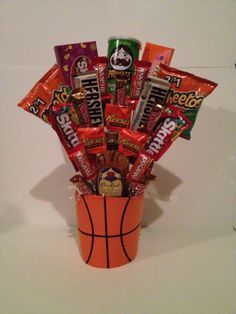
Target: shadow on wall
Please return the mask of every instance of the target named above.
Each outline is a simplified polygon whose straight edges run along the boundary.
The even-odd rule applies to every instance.
[[[66,164],[58,166],[49,176],[45,177],[31,190],[31,194],[36,198],[51,202],[53,206],[65,220],[69,227],[73,227],[76,221],[74,204],[73,189],[71,184],[69,181],[69,174],[71,171],[71,167],[70,162],[65,154],[64,155]],[[144,212],[142,222],[142,227],[146,227],[157,219],[163,214],[163,211],[154,200],[156,199],[168,201],[173,191],[181,182],[181,180],[168,170],[157,164],[154,169],[153,173],[158,176],[158,181],[152,184],[155,190],[149,191],[145,194]],[[72,234],[72,228],[70,230]]]
[[[153,173],[159,179],[151,183],[152,191],[149,187],[145,193],[144,208],[142,223],[142,227],[144,228],[148,226],[161,216],[163,215],[163,211],[156,201],[157,200],[170,201],[170,197],[174,190],[182,183],[181,179],[165,168],[157,164],[154,168]]]
[[[193,133],[194,146],[191,142],[193,148],[191,151],[193,156],[198,155],[200,146],[204,145],[205,152],[204,158],[211,156],[214,151],[214,158],[210,162],[216,164],[228,163],[235,160],[235,148],[232,134],[235,134],[235,114],[225,109],[221,109],[215,110],[205,106],[200,112],[199,119],[200,134],[198,137]],[[57,168],[49,175],[37,184],[30,192],[34,197],[51,202],[55,208],[65,220],[69,226],[75,226],[75,213],[73,200],[71,200],[72,193],[68,187],[70,184],[68,180],[71,172],[71,166],[67,156],[65,154],[65,163]],[[145,195],[145,209],[142,224],[144,228],[163,215],[163,211],[155,201],[161,200],[169,202],[171,195],[174,191],[182,182],[177,176],[168,170],[157,164],[153,172],[158,176],[158,180],[154,183],[152,183],[152,187],[148,189]],[[190,158],[184,155],[182,156],[174,156],[176,162],[183,163],[183,157]],[[167,153],[171,154],[171,150]],[[229,156],[233,157],[230,160]]]
[[[73,191],[74,190],[70,189],[71,185],[69,181],[71,170],[71,166],[68,160],[66,155],[65,158],[66,163],[58,167],[49,175],[43,178],[31,191],[31,193],[35,198],[44,200],[51,202],[53,206],[60,214],[65,220],[68,226],[73,226],[75,223],[75,217],[74,202]]]

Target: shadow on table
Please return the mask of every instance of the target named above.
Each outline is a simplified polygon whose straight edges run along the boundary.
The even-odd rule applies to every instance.
[[[235,148],[235,137],[236,113],[220,108],[215,110],[208,107],[202,107],[201,112],[202,118],[196,127],[196,132],[200,132],[201,136],[194,136],[194,129],[191,145],[192,149],[191,152],[192,156],[199,158],[198,164],[193,164],[192,171],[200,171],[206,175],[214,173],[214,168],[217,175],[222,177],[222,181],[227,184],[231,192],[235,186],[235,163],[236,159]],[[183,222],[183,226],[177,229],[170,227],[169,228],[156,224],[154,229],[151,227],[143,230],[140,242],[140,247],[138,259],[143,259],[173,251],[218,238],[234,234],[230,225],[225,230],[224,226],[204,228],[202,227],[189,229]],[[169,197],[165,193],[166,190],[165,185],[169,186],[173,183],[161,173],[162,169],[157,169],[158,179],[155,185],[157,195],[156,196],[157,210],[160,214],[159,217],[163,214],[158,207],[158,200],[164,200]],[[182,159],[176,155],[177,161],[184,163],[185,158],[191,158],[191,156],[186,156],[182,151]],[[204,173],[202,169],[205,169],[206,164],[211,171]],[[209,178],[210,183],[217,177]],[[210,194],[214,189],[209,188]],[[216,199],[221,196],[215,195]],[[205,188],[208,188],[206,184],[205,182]]]
[[[137,257],[137,261],[139,261],[156,256],[175,251],[182,249],[213,240],[219,238],[235,235],[235,233],[231,227],[227,228],[181,228],[166,228],[151,230],[153,231],[142,232],[142,236],[140,238],[139,248],[139,252]]]

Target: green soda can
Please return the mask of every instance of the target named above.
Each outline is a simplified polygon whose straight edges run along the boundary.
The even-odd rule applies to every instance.
[[[127,81],[126,88],[126,92],[128,96],[130,92],[131,83],[131,79],[134,72],[134,60],[139,58],[139,51],[141,48],[141,42],[136,39],[128,37],[110,37],[108,40],[108,57],[109,61],[108,66],[108,84],[110,93],[114,94],[115,90],[115,79],[117,74],[125,80]]]

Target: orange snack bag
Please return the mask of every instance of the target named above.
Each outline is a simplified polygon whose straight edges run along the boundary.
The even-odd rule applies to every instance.
[[[61,76],[59,66],[54,64],[49,70],[32,88],[28,93],[21,101],[18,106],[31,113],[37,116],[49,124],[46,114],[51,105],[54,105],[58,103],[64,103],[68,102],[70,96],[70,92],[68,88],[63,84],[63,80]]]
[[[159,64],[162,63],[166,65],[170,65],[174,52],[174,49],[172,48],[167,47],[158,45],[151,43],[146,43],[142,57],[142,61],[146,61],[151,62],[152,65],[149,72],[150,75],[158,76],[157,75],[159,68]]]

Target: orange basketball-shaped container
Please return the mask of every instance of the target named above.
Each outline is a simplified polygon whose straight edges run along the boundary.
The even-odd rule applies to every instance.
[[[103,268],[108,268],[117,267],[131,262],[135,257],[137,253],[138,244],[143,207],[143,195],[132,197],[109,197],[93,195],[87,195],[85,196],[76,194],[76,208],[78,227],[80,250],[82,258],[86,263],[92,266]]]

